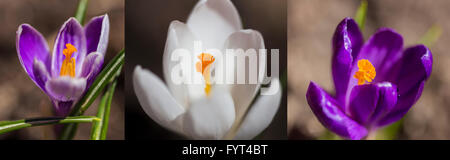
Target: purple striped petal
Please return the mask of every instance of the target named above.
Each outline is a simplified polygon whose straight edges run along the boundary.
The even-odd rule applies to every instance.
[[[95,78],[98,74],[101,71],[104,60],[103,54],[97,52],[93,52],[86,57],[83,63],[82,72],[80,76],[87,79],[87,86],[85,87],[89,88],[91,84],[95,79]]]
[[[395,82],[397,84],[399,97],[398,102],[393,111],[381,121],[380,121],[379,125],[381,126],[390,124],[402,118],[416,102],[420,98],[425,82],[431,74],[433,61],[431,52],[426,46],[422,45],[419,45],[406,49],[403,56],[401,60],[398,64],[399,67],[397,79]]]
[[[338,102],[334,99],[325,91],[312,81],[308,88],[306,96],[308,102],[313,112],[321,123],[327,128],[337,134],[343,137],[350,139],[360,139],[366,136],[368,132],[367,132],[366,128],[359,124],[355,121],[346,115],[340,108]]]
[[[356,58],[363,43],[363,37],[360,31],[358,26],[352,18],[346,18],[339,23],[334,34],[332,43],[333,47],[332,72],[333,78],[336,90],[336,97],[339,102],[342,103],[344,102],[347,89],[348,82],[350,77],[350,73],[353,62],[354,57]]]
[[[36,60],[43,64],[38,68],[38,72],[50,69],[50,56],[49,49],[47,43],[42,35],[36,30],[31,26],[27,24],[23,24],[19,26],[19,27],[16,33],[16,47],[19,59],[22,66],[27,73],[36,84],[43,89],[42,84],[40,79],[36,79],[35,74],[40,75],[43,73],[38,73],[34,74],[35,70],[33,66]]]
[[[86,88],[86,79],[82,78],[72,78],[69,76],[63,76],[61,77],[53,78],[48,80],[45,86],[49,96],[53,99],[59,101],[75,101],[79,99],[83,94]]]
[[[34,82],[46,93],[45,84],[50,77],[50,75],[45,64],[41,61],[37,59],[35,59],[33,63],[33,70]]]
[[[110,27],[108,15],[106,14],[104,15],[92,18],[89,23],[85,26],[85,30],[86,42],[87,52],[85,53],[89,54],[92,52],[98,52],[104,55],[106,51],[108,42],[109,34],[109,27]]]
[[[80,62],[83,62],[86,55],[86,39],[83,28],[76,19],[72,17],[67,20],[63,25],[58,34],[56,39],[53,51],[51,67],[51,73],[53,77],[59,76],[61,65],[65,57],[62,52],[65,48],[67,43],[69,43],[76,47],[77,52],[73,53],[72,57],[74,57],[76,62],[76,66],[75,70],[76,72],[76,76],[78,76],[80,72],[79,72],[82,66]]]
[[[350,113],[355,120],[361,124],[365,126],[369,127],[382,117],[386,115],[396,105],[397,101],[397,87],[389,82],[384,82],[380,83],[361,85],[355,86],[352,91],[350,97],[350,104],[349,109]]]
[[[63,102],[59,101],[52,100],[53,105],[54,109],[54,114],[59,117],[65,117],[69,115],[73,104],[75,103],[72,101]],[[58,125],[54,125],[54,132],[58,135],[60,134],[64,126],[65,125],[59,124]]]

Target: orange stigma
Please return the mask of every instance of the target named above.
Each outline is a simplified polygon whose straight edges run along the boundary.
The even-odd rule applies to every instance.
[[[210,55],[212,54],[205,53],[201,53],[198,57],[200,60],[200,62],[197,62],[196,65],[196,71],[202,73],[203,76],[206,83],[205,90],[206,95],[209,95],[211,91],[211,77],[210,66],[215,60],[214,56]]]
[[[357,65],[359,69],[354,75],[354,78],[358,79],[358,85],[361,85],[365,83],[365,81],[369,82],[370,83],[374,79],[376,75],[376,71],[374,66],[371,64],[369,60],[365,59],[362,59],[357,62]]]
[[[76,52],[77,52],[77,50],[72,44],[68,43],[67,42],[66,47],[63,51],[64,56],[65,54],[65,60],[64,58],[63,62],[61,66],[61,69],[60,76],[66,76],[68,75],[72,77],[75,77],[75,58],[71,58],[73,53]]]

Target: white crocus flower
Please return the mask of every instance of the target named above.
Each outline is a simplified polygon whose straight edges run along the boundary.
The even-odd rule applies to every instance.
[[[264,41],[260,33],[254,30],[242,29],[241,21],[235,6],[228,0],[200,0],[195,7],[189,17],[186,24],[174,20],[170,25],[163,59],[164,75],[167,85],[153,73],[138,66],[134,70],[133,78],[134,90],[143,109],[157,123],[173,131],[194,139],[252,139],[265,129],[269,125],[278,109],[281,98],[281,88],[278,78],[272,78],[270,86],[278,89],[275,95],[261,95],[252,103],[260,87],[260,83],[254,84],[225,84],[217,85],[213,83],[209,86],[210,77],[213,70],[218,70],[221,65],[215,64],[223,61],[213,54],[199,52],[191,56],[196,58],[193,63],[206,63],[196,57],[208,56],[214,58],[204,70],[198,68],[193,77],[201,79],[202,84],[176,84],[172,80],[172,71],[179,62],[171,61],[172,53],[177,49],[186,49],[191,51],[196,40],[202,42],[203,48],[224,50],[228,49],[264,49]],[[226,65],[226,72],[235,71],[234,65]],[[263,76],[265,69],[259,71],[258,76]],[[264,61],[258,65],[266,65]]]

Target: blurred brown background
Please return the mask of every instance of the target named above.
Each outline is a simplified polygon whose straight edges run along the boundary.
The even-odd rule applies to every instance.
[[[0,3],[0,22],[1,26],[0,37],[0,121],[9,120],[15,120],[34,117],[43,117],[52,116],[52,107],[49,99],[33,82],[28,76],[20,64],[15,48],[16,32],[19,25],[23,23],[28,23],[41,32],[48,42],[51,50],[57,33],[61,26],[69,17],[73,16],[77,7],[78,0],[48,0],[44,1],[28,0],[2,0]],[[93,17],[107,13],[110,19],[110,27],[109,46],[106,55],[104,65],[124,47],[124,0],[90,0],[85,20],[86,23]],[[124,139],[124,114],[123,77],[121,77],[118,84],[112,104],[108,133],[107,139]],[[0,139],[53,139],[57,138],[53,134],[52,126],[40,126],[23,129],[0,135]],[[81,124],[79,128],[75,139],[89,139],[91,124]],[[96,110],[98,103],[98,99],[87,111],[84,115],[96,115]]]
[[[128,0],[126,3],[126,40],[127,52],[125,69],[126,101],[126,139],[182,139],[185,138],[168,130],[154,122],[142,109],[137,99],[132,86],[132,74],[135,66],[139,64],[144,68],[148,69],[163,79],[162,59],[169,26],[171,21],[178,20],[185,23],[190,13],[198,0],[166,0],[162,1],[152,0]],[[258,31],[263,35],[266,49],[279,49],[280,57],[280,76],[286,72],[287,42],[286,31],[287,27],[286,12],[286,0],[232,0],[242,20],[244,29],[253,29]],[[279,109],[272,122],[264,132],[259,135],[256,139],[286,139],[287,109],[286,91],[284,90],[282,100]]]
[[[447,53],[448,49],[450,21],[448,20],[450,1],[446,0],[368,0],[368,11],[365,28],[362,32],[366,40],[381,27],[393,28],[403,36],[406,47],[416,44],[431,26],[436,24],[442,28],[442,35],[430,48],[433,54],[433,70],[430,78],[426,84],[420,99],[411,109],[406,116],[398,134],[398,139],[450,139],[450,106],[450,73],[448,69],[450,64],[450,55]],[[359,0],[288,0],[288,85],[288,127],[289,137],[295,139],[315,139],[323,135],[326,130],[314,116],[306,101],[305,94],[310,81],[315,81],[331,93],[335,93],[331,75],[331,39],[337,25],[345,17],[354,17],[360,2]]]

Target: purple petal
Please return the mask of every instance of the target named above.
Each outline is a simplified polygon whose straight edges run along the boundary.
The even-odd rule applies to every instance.
[[[48,72],[46,65],[41,61],[37,59],[35,59],[33,63],[33,72],[34,82],[46,93],[45,84],[50,77],[50,75]]]
[[[79,99],[84,93],[86,86],[86,79],[82,78],[72,78],[69,76],[63,76],[61,77],[53,78],[48,80],[45,86],[49,96],[53,99],[59,101],[75,101]]]
[[[227,37],[233,33],[242,29],[242,23],[238,12],[236,8],[230,0],[199,0],[195,6],[188,17],[186,24],[195,36],[201,40],[203,47],[208,48],[222,48],[225,41]]]
[[[372,36],[362,48],[358,57],[354,64],[354,70],[357,70],[356,61],[363,59],[368,59],[372,63],[376,70],[377,76],[376,74],[375,81],[377,82],[381,82],[385,80],[390,75],[386,73],[388,73],[394,65],[402,56],[403,43],[403,39],[401,35],[390,29],[386,28],[380,30]]]
[[[418,46],[411,47],[405,50],[402,58],[400,63],[401,67],[398,73],[397,80],[395,81],[399,87],[399,93],[404,94],[411,90],[413,90],[419,86],[422,81],[427,80],[431,73],[433,60],[432,59],[432,54],[430,50],[426,46],[422,45],[416,45]]]
[[[373,82],[379,82],[390,81],[389,77],[393,74],[388,74],[389,71],[391,71],[395,64],[398,62],[402,55],[403,39],[401,35],[390,29],[385,28],[381,29],[370,38],[361,49],[359,54],[355,61],[351,70],[350,78],[349,83],[347,87],[348,91],[358,84],[357,79],[352,76],[358,71],[357,62],[362,59],[367,59],[372,63],[376,70],[376,76]],[[350,96],[350,92],[347,92],[346,107],[348,107],[348,97]]]
[[[76,47],[77,52],[73,53],[72,57],[74,57],[76,62],[76,66],[75,70],[77,77],[81,68],[81,62],[83,62],[86,55],[86,39],[83,28],[75,18],[69,18],[63,25],[58,34],[55,43],[53,51],[51,67],[51,73],[53,77],[59,76],[62,63],[65,57],[62,52],[66,48],[66,44],[69,43]]]
[[[366,128],[359,124],[355,121],[346,115],[338,106],[338,102],[330,96],[326,92],[313,82],[311,82],[308,89],[306,96],[308,102],[313,112],[321,123],[327,128],[337,134],[343,137],[351,139],[360,139],[366,136],[367,132]]]
[[[431,51],[427,47],[423,45],[418,45],[413,47],[406,49],[402,58],[398,64],[399,67],[397,79],[393,82],[397,84],[398,88],[399,99],[397,104],[391,113],[384,118],[379,124],[381,126],[389,124],[394,122],[402,118],[416,102],[420,97],[426,80],[427,80],[431,73],[433,60]]]
[[[354,87],[351,93],[350,100],[350,104],[349,109],[350,113],[355,120],[361,124],[369,127],[382,117],[386,115],[396,105],[397,101],[397,87],[389,82],[382,82],[382,83],[359,85]]]
[[[363,37],[360,31],[358,26],[352,18],[346,18],[339,23],[334,34],[332,43],[333,47],[332,70],[333,78],[336,90],[336,97],[338,101],[342,103],[344,102],[347,89],[348,82],[350,77],[350,73],[354,57],[356,58],[363,43]]]
[[[50,69],[50,56],[49,49],[47,43],[42,35],[36,30],[31,26],[27,24],[23,24],[19,26],[19,27],[16,33],[16,47],[19,59],[22,66],[31,78],[37,85],[41,87],[41,86],[35,76],[33,68],[34,61],[37,60],[43,63],[44,67],[46,70]]]
[[[92,52],[98,52],[104,55],[106,51],[108,42],[109,34],[109,19],[107,14],[105,14],[105,15],[92,18],[89,23],[85,26],[85,31],[87,51],[86,53],[89,54]]]
[[[89,88],[91,84],[95,79],[95,78],[101,70],[104,59],[103,54],[97,52],[93,52],[87,56],[83,63],[82,72],[80,76],[87,79],[87,86],[85,87]]]

